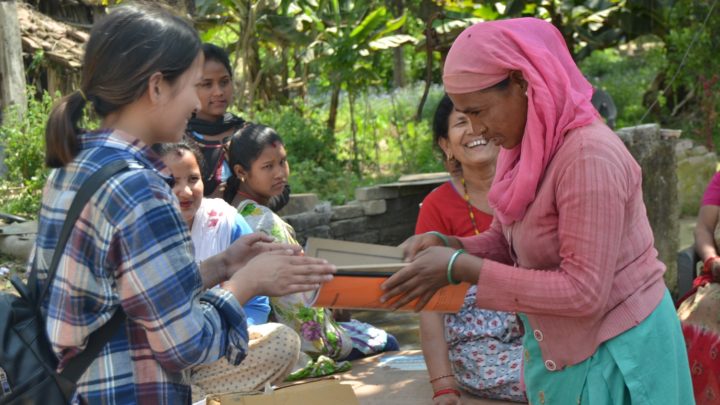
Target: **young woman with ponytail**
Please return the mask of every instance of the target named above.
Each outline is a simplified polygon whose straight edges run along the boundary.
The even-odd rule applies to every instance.
[[[118,311],[124,311],[128,319],[80,379],[73,403],[163,404],[190,403],[190,388],[182,371],[194,366],[214,362],[223,357],[232,364],[239,364],[247,353],[248,335],[242,304],[255,295],[283,295],[314,289],[332,277],[333,267],[316,259],[292,256],[300,251],[294,246],[273,244],[267,236],[256,234],[241,237],[222,252],[196,264],[189,230],[178,209],[178,202],[169,185],[173,179],[161,173],[165,166],[148,145],[180,141],[190,115],[199,105],[195,87],[200,81],[203,59],[197,32],[185,21],[155,7],[123,5],[114,9],[94,25],[85,52],[80,90],[62,99],[52,111],[46,128],[46,162],[52,169],[44,189],[37,236],[31,260],[40,273],[38,284],[43,285],[59,233],[77,189],[90,175],[111,162],[125,159],[130,167],[101,186],[84,209],[71,234],[43,307],[49,339],[62,370],[71,358],[84,350],[89,335],[107,322]],[[78,123],[86,107],[93,110],[101,120],[102,130],[84,132]],[[206,289],[224,281],[222,289]]]

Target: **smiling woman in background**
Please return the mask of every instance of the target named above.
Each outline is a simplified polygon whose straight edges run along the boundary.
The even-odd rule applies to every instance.
[[[436,405],[460,404],[460,389],[481,397],[526,402],[524,391],[520,383],[522,352],[522,324],[515,313],[479,309],[475,303],[476,287],[472,286],[467,292],[463,306],[457,314],[426,312],[420,314],[421,344],[434,394],[433,401]],[[489,228],[492,220],[492,211],[487,201],[487,193],[493,180],[499,147],[474,134],[467,116],[455,110],[452,101],[446,94],[436,109],[433,125],[434,142],[446,158],[446,166],[453,176],[450,180],[431,192],[422,203],[414,233],[439,233],[438,238],[442,235],[469,236],[476,235]]]

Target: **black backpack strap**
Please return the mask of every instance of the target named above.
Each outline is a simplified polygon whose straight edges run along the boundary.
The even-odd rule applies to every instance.
[[[90,176],[82,185],[78,191],[69,209],[59,237],[42,291],[35,301],[38,311],[56,274],[59,263],[70,235],[83,209],[97,190],[114,175],[128,168],[128,163],[124,160],[116,160],[105,166]],[[119,329],[126,319],[124,311],[119,307],[109,321],[89,336],[87,346],[85,350],[69,361],[69,362],[60,375],[65,378],[75,383],[94,360],[107,342]],[[36,290],[35,286],[37,282],[37,269],[33,265],[28,283],[31,292]]]
[[[71,359],[60,374],[62,377],[76,383],[78,380],[96,358],[105,345],[109,341],[125,322],[126,316],[122,308],[118,308],[110,320],[88,337],[88,343],[84,351],[83,351]]]
[[[98,170],[85,180],[76,194],[71,204],[59,235],[58,242],[53,255],[52,260],[48,269],[48,274],[40,294],[34,297],[37,310],[42,304],[56,274],[59,263],[71,233],[83,209],[97,190],[108,180],[114,175],[128,167],[128,163],[124,160],[116,160]],[[37,270],[34,264],[29,275],[28,284],[31,292],[35,292],[37,283]]]

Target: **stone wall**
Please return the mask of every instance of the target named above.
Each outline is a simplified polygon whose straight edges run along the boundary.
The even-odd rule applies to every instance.
[[[447,180],[447,174],[435,174],[389,184],[359,188],[355,191],[355,200],[346,205],[332,206],[328,202],[319,203],[309,211],[284,215],[285,220],[295,229],[298,240],[302,245],[309,236],[396,246],[413,234],[420,204],[424,198],[433,188]],[[286,214],[285,210],[280,214]]]
[[[357,189],[354,201],[342,206],[332,206],[328,203],[315,203],[314,197],[306,197],[308,207],[315,207],[303,212],[280,212],[295,229],[299,240],[303,245],[308,236],[390,245],[397,245],[413,234],[420,203],[431,190],[448,179],[447,174],[431,174],[412,177],[399,182]],[[663,136],[659,126],[652,124],[618,130],[618,134],[643,169],[643,194],[660,259],[668,266],[665,279],[669,289],[674,290],[676,285],[676,254],[679,248],[678,234],[679,230],[678,216],[679,212],[676,166],[675,139]],[[292,203],[295,211],[304,204]]]
[[[631,153],[641,166],[643,174],[643,196],[659,257],[666,264],[665,282],[671,291],[675,290],[677,283],[677,269],[676,256],[679,249],[679,211],[675,149],[676,139],[664,137],[658,125],[654,124],[620,129],[617,132]]]
[[[691,140],[685,139],[677,142],[675,149],[677,164],[678,186],[678,196],[681,216],[695,216],[698,214],[701,198],[710,180],[716,171],[717,165],[717,157],[715,153],[711,152],[704,146],[694,144]]]

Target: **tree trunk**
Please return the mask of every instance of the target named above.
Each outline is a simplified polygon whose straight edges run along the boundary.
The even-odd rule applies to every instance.
[[[332,90],[330,106],[329,111],[329,115],[327,123],[327,127],[334,136],[336,125],[337,112],[339,104],[340,92],[341,89],[340,84],[336,84]]]
[[[380,175],[380,144],[378,140],[377,133],[377,125],[371,125],[373,131],[372,135],[374,150],[374,156],[375,168],[376,174]],[[365,122],[364,128],[366,129],[368,125],[371,121],[371,110],[367,88],[364,92],[365,114],[364,118]]]
[[[290,97],[289,81],[290,77],[289,55],[289,51],[287,46],[283,46],[281,49],[281,82],[279,92],[280,96],[278,101],[282,104],[286,104]]]
[[[354,95],[352,91],[348,91],[348,98],[350,117],[352,140],[353,162],[352,161],[353,171],[360,177],[361,177],[359,157],[359,149],[357,137],[357,125],[355,121],[354,110]]]
[[[394,86],[397,88],[405,87],[407,83],[405,72],[405,67],[404,54],[403,47],[398,47],[393,49],[393,62],[394,67],[393,72],[393,78]]]
[[[255,98],[257,89],[261,86],[259,79],[261,73],[258,44],[257,42],[255,25],[256,19],[256,10],[254,9],[251,1],[239,1],[237,10],[239,18],[238,27],[239,40],[236,46],[236,55],[238,55],[238,65],[241,76],[238,83],[236,103],[246,116],[252,117],[253,113],[253,107],[252,103]]]
[[[436,17],[436,14],[432,14],[426,23],[425,33],[426,41],[426,61],[425,84],[423,94],[419,103],[415,119],[416,123],[420,121],[422,117],[422,113],[424,108],[432,81],[433,57],[433,53],[435,37],[436,34],[432,26],[433,21]]]
[[[0,122],[2,122],[2,114],[6,107],[12,104],[16,105],[17,111],[21,114],[25,113],[27,100],[25,93],[25,89],[26,85],[25,81],[24,66],[22,55],[22,47],[16,5],[15,1],[0,1]]]
[[[402,46],[393,49],[393,80],[395,88],[399,88],[404,87],[407,83],[405,72],[404,49]],[[404,4],[404,0],[394,0],[392,9],[394,17],[397,18],[403,14],[405,9]],[[398,30],[398,34],[406,33],[404,26]]]

